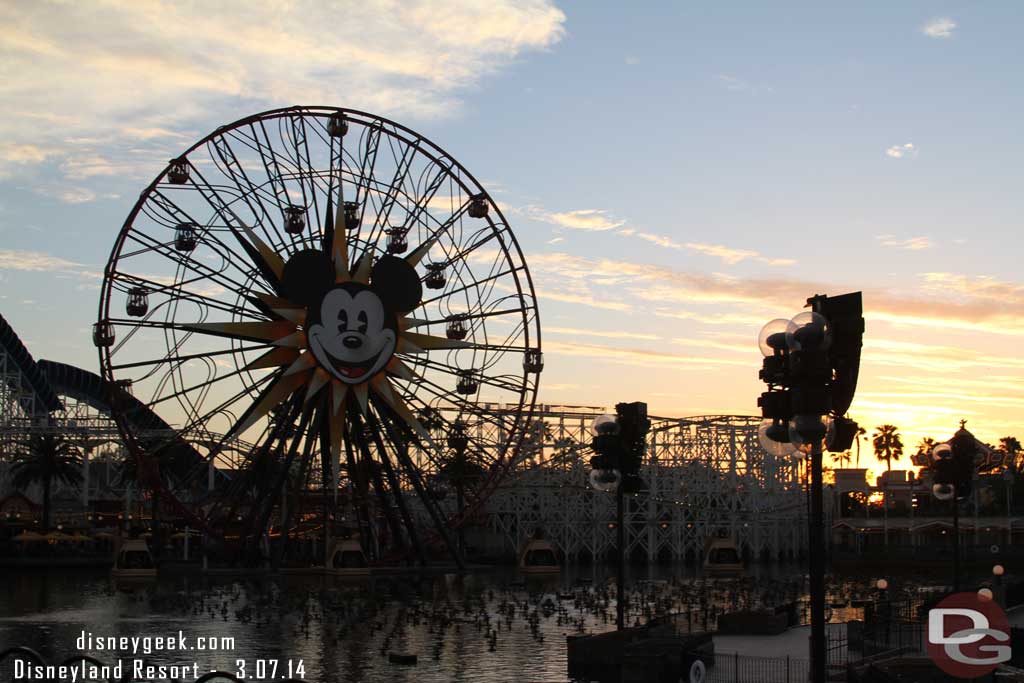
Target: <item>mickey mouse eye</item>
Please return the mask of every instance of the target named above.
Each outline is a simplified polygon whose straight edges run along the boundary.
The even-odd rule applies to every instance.
[[[367,315],[365,311],[359,311],[357,318],[359,324],[357,330],[361,333],[366,333],[368,325]]]
[[[347,311],[341,310],[338,314],[338,329],[339,333],[345,332],[348,327],[348,316]]]

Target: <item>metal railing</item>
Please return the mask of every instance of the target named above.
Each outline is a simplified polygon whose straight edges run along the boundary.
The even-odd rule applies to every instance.
[[[722,653],[713,655],[701,654],[693,654],[694,659],[699,659],[704,663],[706,674],[704,679],[706,683],[806,683],[809,679],[809,660],[787,657],[774,658],[749,656],[736,653]]]

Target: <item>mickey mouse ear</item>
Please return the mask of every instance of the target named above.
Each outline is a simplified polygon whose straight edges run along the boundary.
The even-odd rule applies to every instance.
[[[405,313],[415,309],[419,304],[422,297],[422,285],[420,279],[413,266],[403,259],[390,255],[385,255],[380,257],[372,269],[371,280],[372,289],[387,307],[393,311]]]
[[[285,264],[282,276],[282,283],[283,295],[294,302],[306,305],[313,303],[316,299],[333,286],[335,278],[334,268],[329,257],[319,250],[309,249],[295,252]]]

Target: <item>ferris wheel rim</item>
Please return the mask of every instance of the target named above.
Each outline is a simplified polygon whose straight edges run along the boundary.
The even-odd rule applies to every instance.
[[[416,151],[436,163],[442,159],[452,167],[449,176],[467,193],[475,188],[485,193],[496,216],[486,224],[496,234],[498,244],[508,262],[522,264],[509,273],[516,283],[521,304],[523,349],[541,351],[541,336],[536,291],[519,241],[498,205],[472,173],[456,159],[432,140],[393,120],[367,112],[351,108],[317,105],[278,108],[246,116],[218,128],[204,136],[170,162],[141,193],[118,232],[105,269],[100,294],[98,322],[111,320],[111,307],[116,289],[114,275],[123,252],[127,236],[149,198],[166,179],[171,163],[178,159],[184,159],[231,130],[256,122],[295,116],[328,116],[339,114],[365,119],[364,126],[375,122],[394,130],[385,131],[391,137],[395,131],[403,133],[406,144],[416,143]],[[522,369],[522,393],[514,426],[514,439],[507,442],[497,463],[498,467],[487,480],[489,484],[483,492],[489,494],[512,465],[526,435],[526,426],[535,409],[539,383],[528,379],[532,372]],[[98,350],[102,378],[113,386],[117,383],[111,347],[102,345]],[[126,441],[138,448],[131,425],[115,410],[116,422]],[[474,509],[485,499],[485,495],[477,499]],[[432,154],[425,146],[437,153]]]

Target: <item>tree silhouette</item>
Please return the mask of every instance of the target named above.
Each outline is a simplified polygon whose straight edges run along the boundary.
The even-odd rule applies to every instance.
[[[848,465],[851,460],[851,454],[849,450],[839,452],[835,452],[831,453],[831,458],[837,465],[841,466]]]
[[[902,456],[904,448],[901,437],[896,426],[889,424],[885,424],[877,427],[875,432],[872,436],[872,441],[875,454],[880,461],[884,461],[887,465],[887,471],[891,471],[891,462],[898,459]]]
[[[27,440],[18,444],[22,451],[15,454],[11,468],[12,484],[15,488],[23,491],[36,482],[42,483],[43,491],[43,528],[48,530],[50,525],[51,491],[53,480],[69,484],[79,484],[83,479],[81,471],[82,460],[78,449],[62,435],[52,434],[34,434]]]
[[[856,445],[857,449],[856,456],[856,467],[859,468],[859,458],[860,454],[861,442],[862,437],[866,434],[865,428],[859,425],[856,432]]]
[[[1000,445],[999,450],[1005,454],[1005,463],[1006,468],[1013,472],[1018,472],[1018,466],[1017,459],[1019,453],[1023,450],[1020,442],[1016,437],[1010,436],[1000,438]]]

